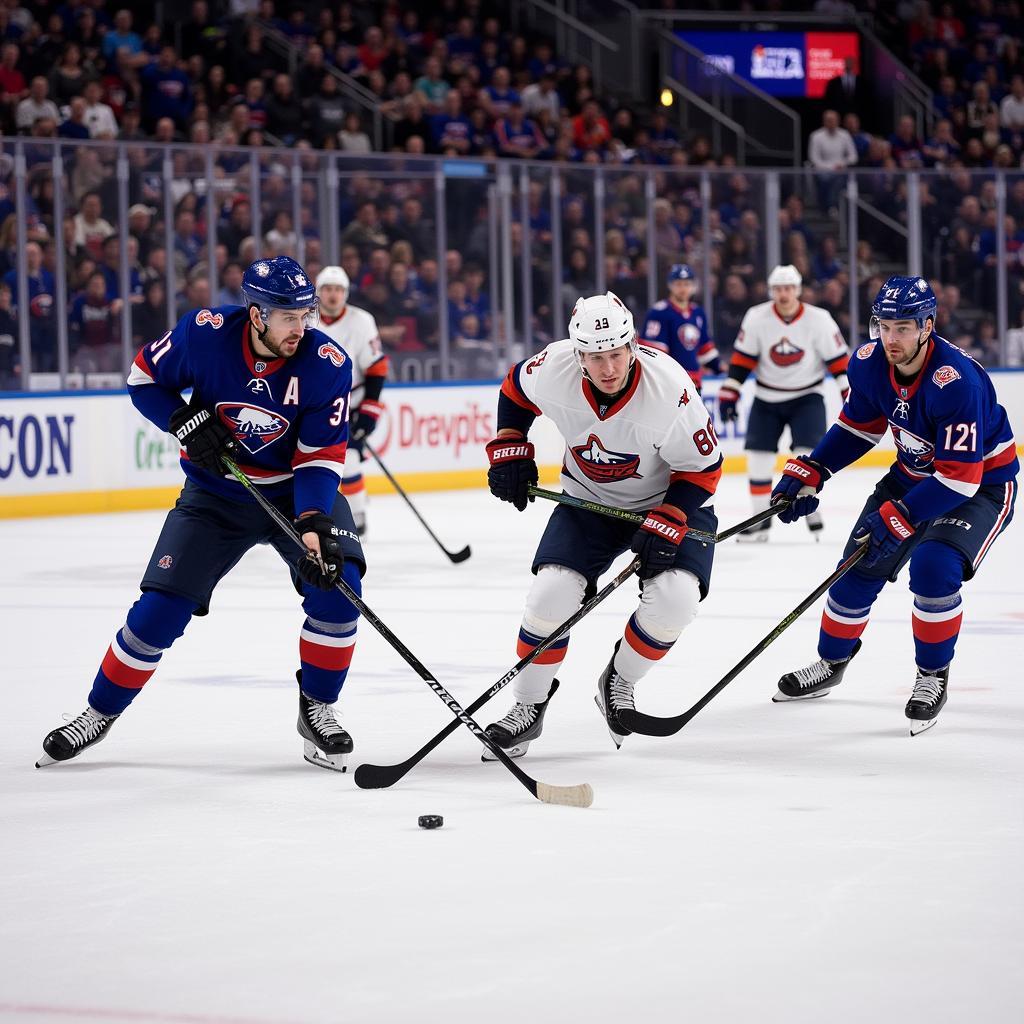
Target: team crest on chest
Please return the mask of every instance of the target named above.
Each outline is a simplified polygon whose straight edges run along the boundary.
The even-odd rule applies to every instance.
[[[899,427],[893,424],[892,429],[893,436],[897,447],[904,456],[904,463],[914,470],[921,472],[927,472],[929,466],[933,463],[935,451],[934,445],[903,427]]]
[[[596,434],[591,433],[584,444],[573,446],[569,449],[576,465],[588,479],[598,483],[608,483],[617,482],[642,476],[637,472],[640,459],[639,454],[630,454],[611,451],[604,446]]]
[[[770,349],[770,359],[776,366],[787,367],[797,364],[803,357],[805,353],[785,336]]]
[[[226,402],[217,404],[217,414],[233,433],[241,445],[252,454],[257,454],[284,434],[290,425],[288,420],[274,412],[253,404],[234,402]]]
[[[700,332],[699,327],[689,324],[684,324],[678,330],[677,335],[683,347],[690,351],[695,350],[700,340]]]

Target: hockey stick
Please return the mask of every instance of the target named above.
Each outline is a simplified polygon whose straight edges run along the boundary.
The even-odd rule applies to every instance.
[[[572,628],[585,616],[631,576],[635,573],[639,565],[639,560],[635,559],[547,637],[533,650],[466,708],[466,714],[471,715],[478,710]],[[360,788],[387,788],[400,780],[435,748],[458,728],[458,721],[452,721],[405,761],[394,765],[375,765],[366,763],[357,767],[353,779]]]
[[[563,493],[530,486],[529,494],[559,503],[604,515],[609,517],[640,524],[645,518],[643,514],[616,508]],[[704,543],[719,543],[758,524],[777,515],[789,505],[789,500],[781,500],[745,520],[714,535],[700,530],[689,529],[685,536]]]
[[[803,600],[724,676],[721,680],[687,711],[677,716],[663,718],[651,716],[636,711],[623,710],[616,713],[620,724],[631,732],[652,736],[669,736],[678,732],[735,678],[758,657],[823,594],[865,555],[866,546],[861,546],[840,564],[827,579],[820,584]]]
[[[406,662],[432,689],[461,723],[465,725],[482,744],[490,749],[495,755],[533,796],[544,802],[569,806],[588,807],[593,803],[593,791],[589,784],[570,786],[554,786],[535,780],[514,763],[491,739],[422,663],[352,589],[342,577],[334,584]],[[288,518],[265,497],[242,470],[229,457],[221,455],[222,461],[239,483],[247,489],[261,507],[309,558],[315,559]]]
[[[449,551],[436,535],[413,504],[408,495],[385,465],[378,454],[368,442],[364,439],[363,446],[372,456],[381,470],[398,493],[403,499],[430,536],[452,563],[460,563],[468,559],[472,553],[469,544],[455,552]]]

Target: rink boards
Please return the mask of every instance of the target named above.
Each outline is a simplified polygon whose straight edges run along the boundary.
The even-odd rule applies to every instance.
[[[137,413],[124,390],[92,393],[68,392],[7,393],[0,397],[0,518],[169,508],[179,491],[182,479],[176,442]],[[391,384],[382,397],[386,411],[370,440],[390,470],[410,492],[483,487],[487,463],[483,445],[494,436],[498,381],[423,385]],[[752,381],[743,388],[739,423],[724,425],[718,419],[715,400],[721,380],[708,380],[702,394],[723,446],[726,472],[743,472],[746,463],[742,451],[746,420],[753,393]],[[531,431],[544,484],[556,482],[564,445],[549,420],[541,416]],[[1024,371],[995,371],[997,392],[1014,425],[1024,424]],[[369,491],[376,494],[391,489],[372,458],[363,464]],[[886,465],[891,459],[892,440],[888,435],[881,446],[862,460],[865,465]],[[828,380],[826,398],[830,421],[839,412],[839,397],[833,381]]]

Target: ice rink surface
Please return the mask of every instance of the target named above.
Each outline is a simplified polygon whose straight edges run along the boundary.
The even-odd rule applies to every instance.
[[[498,764],[480,764],[478,741],[462,729],[391,791],[359,791],[351,778],[305,765],[295,730],[298,604],[282,565],[268,548],[250,553],[216,593],[211,616],[194,622],[105,742],[73,763],[34,770],[43,735],[82,708],[94,671],[130,604],[163,515],[146,513],[1,523],[4,740],[0,748],[0,1019],[165,1022],[467,1022],[580,1021],[811,1022],[1020,1021],[1024,943],[1024,683],[1024,530],[1014,522],[966,592],[965,616],[946,709],[937,728],[910,739],[903,710],[915,674],[906,575],[880,597],[860,655],[840,688],[817,702],[772,705],[778,674],[814,660],[820,603],[673,739],[631,738],[617,753],[593,704],[595,682],[635,602],[635,585],[624,586],[575,630],[542,738],[520,764],[543,782],[593,784],[596,803],[587,810],[540,805]],[[479,491],[415,496],[422,511],[452,548],[472,543],[473,558],[451,567],[396,497],[373,499],[365,600],[467,705],[511,665],[533,547],[552,508],[540,502],[521,515]],[[880,470],[845,472],[826,487],[824,542],[815,544],[803,525],[778,526],[768,546],[725,543],[717,553],[712,592],[694,625],[636,692],[642,710],[673,714],[691,705],[832,569],[851,521]],[[401,761],[449,720],[449,711],[370,628],[363,626],[341,708],[357,745],[352,763]],[[724,477],[717,506],[723,527],[748,515],[744,479]],[[508,690],[477,716],[484,725],[508,709]],[[420,813],[445,815],[439,832],[417,828]]]

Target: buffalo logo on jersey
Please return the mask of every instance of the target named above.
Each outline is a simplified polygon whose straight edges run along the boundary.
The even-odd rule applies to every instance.
[[[782,367],[788,367],[796,364],[804,357],[804,351],[791,342],[787,337],[784,337],[770,349],[770,359],[776,365]]]
[[[340,348],[331,343],[323,343],[318,350],[318,355],[322,358],[329,359],[335,367],[341,367],[345,361],[345,355]]]
[[[587,478],[598,483],[610,483],[641,477],[637,471],[640,459],[639,454],[626,454],[609,451],[595,434],[591,433],[585,443],[570,448],[574,461]]]
[[[926,472],[934,461],[935,449],[933,444],[921,438],[905,428],[892,424],[892,431],[896,446],[904,457],[903,461],[909,468],[921,472]]]
[[[195,321],[198,326],[202,326],[209,323],[215,330],[221,328],[224,322],[224,318],[222,314],[218,313],[213,313],[208,309],[201,309],[196,313]]]
[[[258,406],[246,403],[218,403],[217,412],[222,421],[229,427],[243,447],[252,454],[256,454],[282,436],[290,426],[289,421],[278,414]]]

